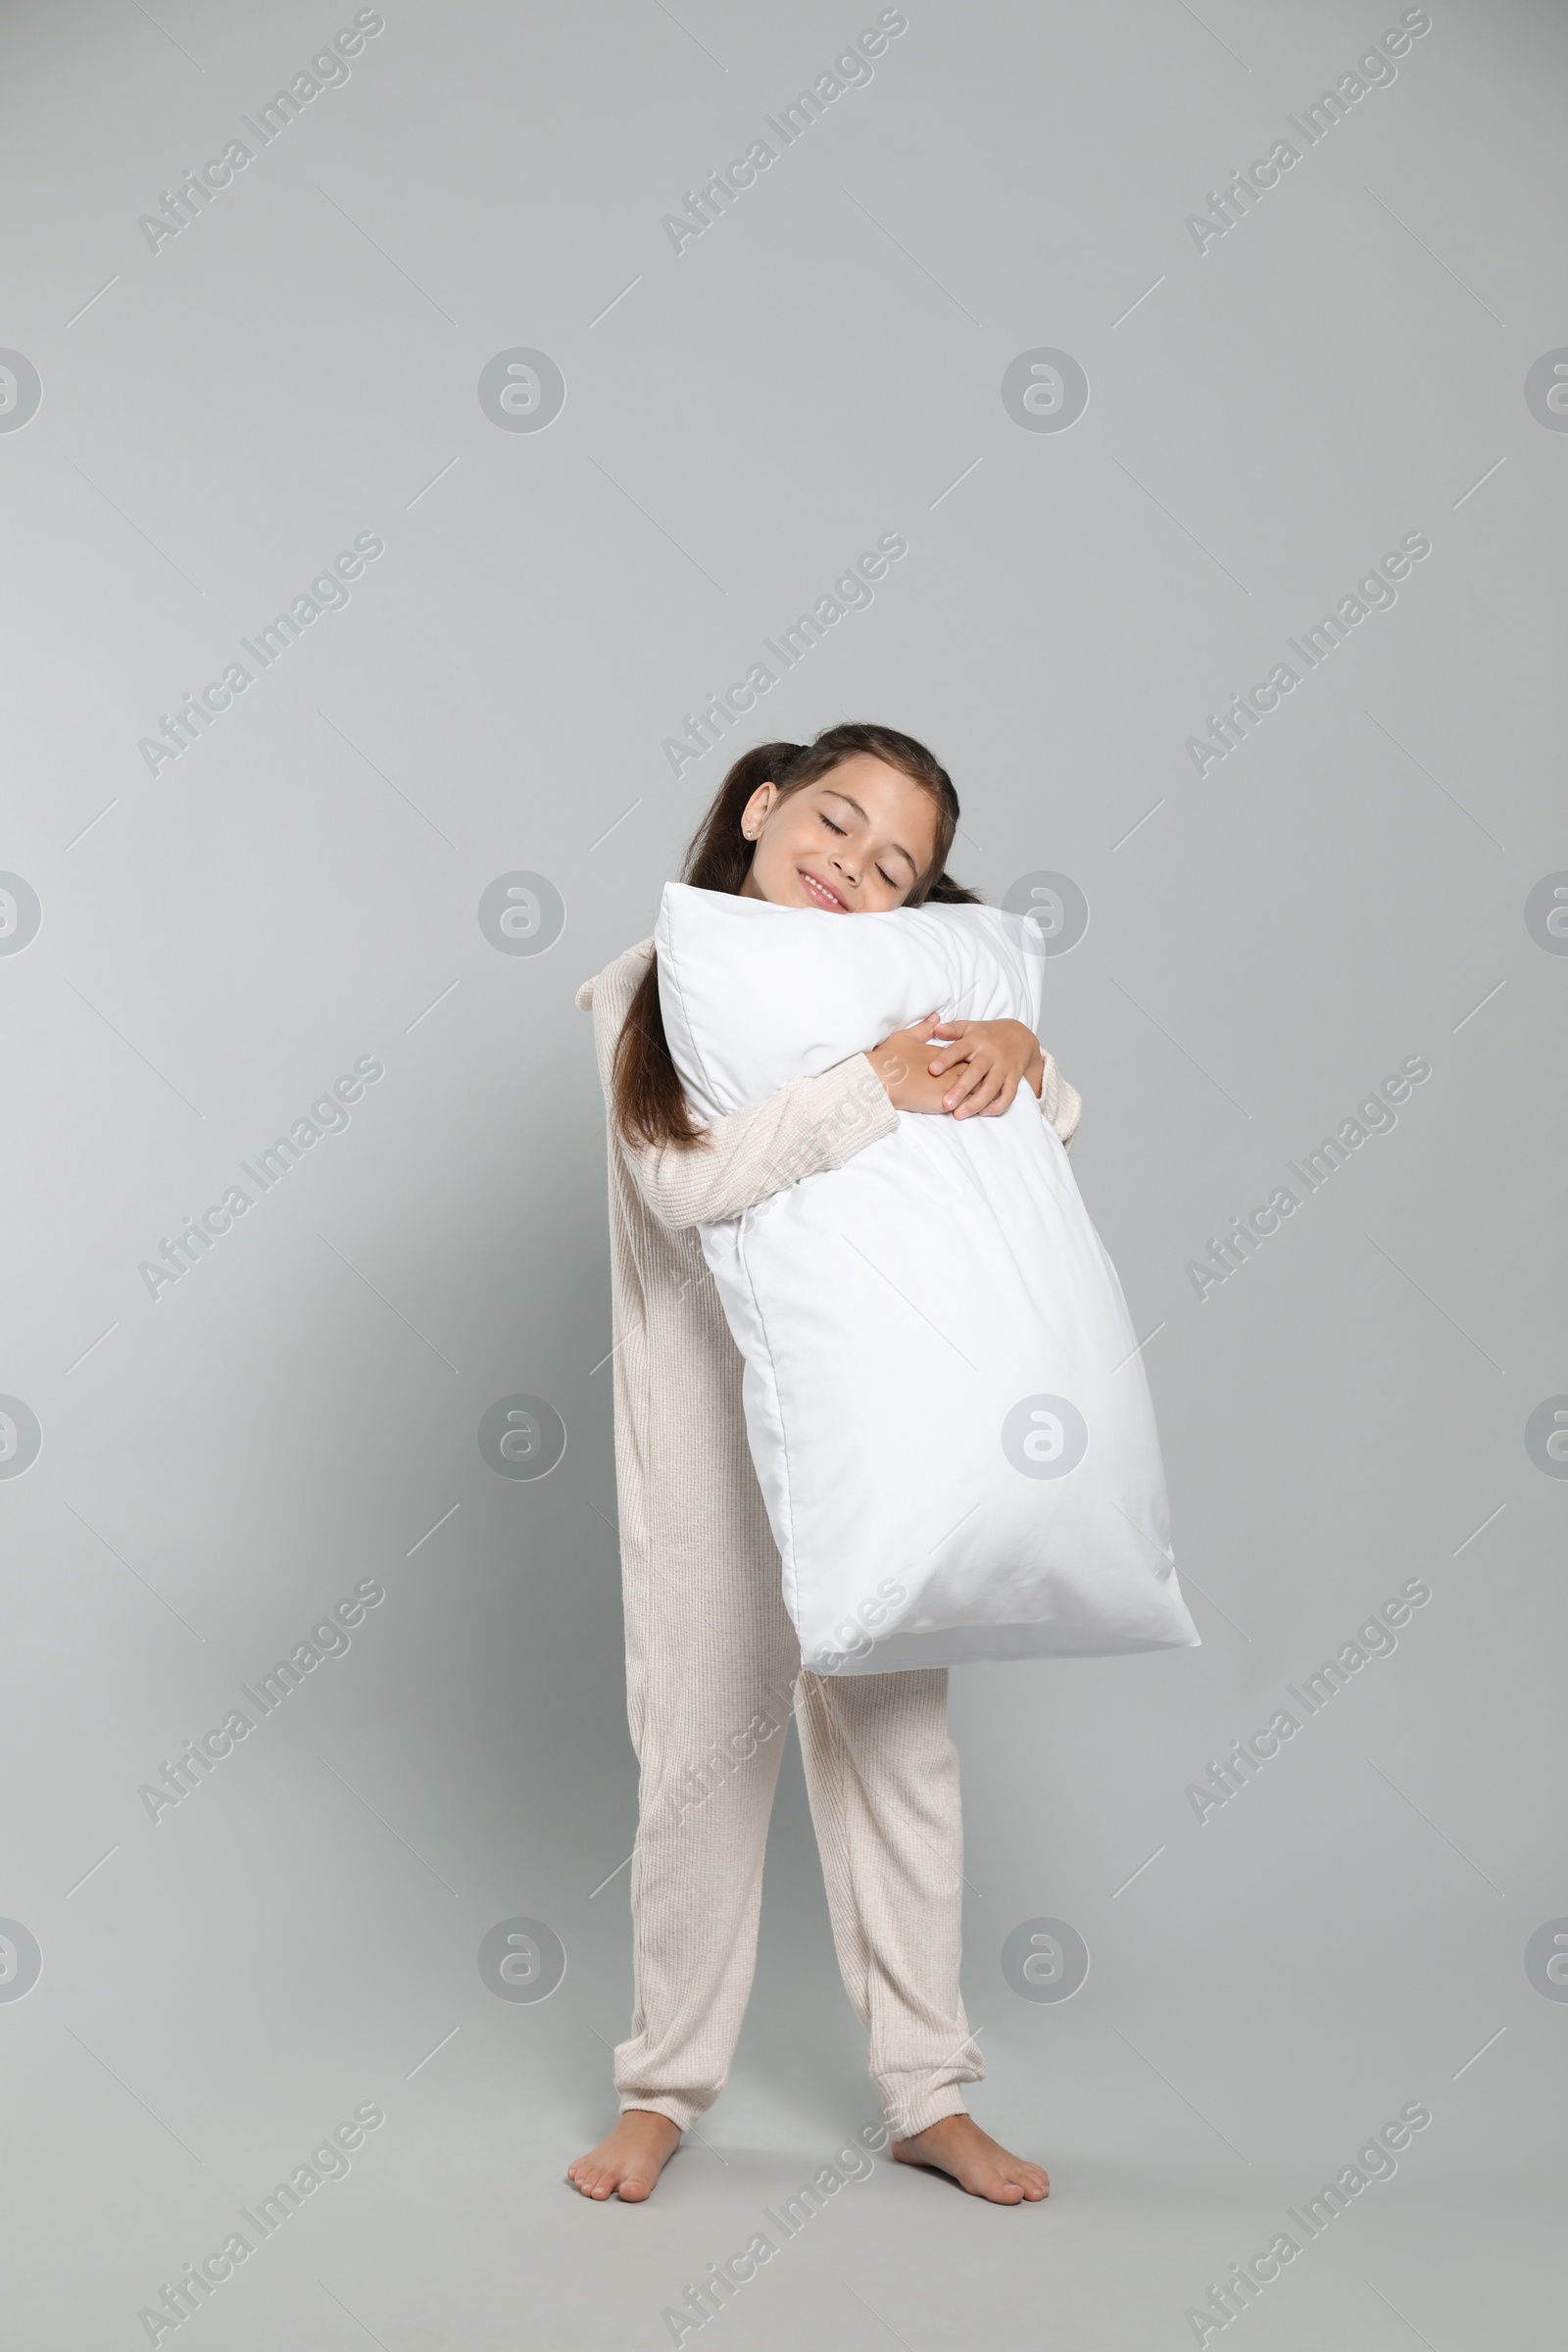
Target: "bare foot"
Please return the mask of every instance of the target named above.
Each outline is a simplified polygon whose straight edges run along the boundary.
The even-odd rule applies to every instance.
[[[1004,2204],[1043,2200],[1049,2193],[1049,2177],[1042,2167],[1011,2154],[985,2132],[967,2112],[943,2118],[908,2138],[890,2142],[895,2160],[941,2170],[952,2176],[967,2192]]]
[[[622,2201],[642,2201],[650,2195],[663,2166],[680,2142],[681,2131],[672,2121],[656,2110],[626,2109],[615,2127],[594,2149],[568,2166],[566,2177],[584,2195],[600,2201],[618,2191]]]

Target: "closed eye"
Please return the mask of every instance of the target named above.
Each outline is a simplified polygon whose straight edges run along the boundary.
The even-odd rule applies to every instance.
[[[823,811],[817,810],[821,820],[831,832],[842,837],[846,829],[837,825]],[[894,878],[886,874],[885,870],[878,865],[876,869],[891,890],[899,887]]]

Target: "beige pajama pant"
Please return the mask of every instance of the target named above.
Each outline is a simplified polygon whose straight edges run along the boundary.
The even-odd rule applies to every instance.
[[[759,1494],[759,1541],[722,1555],[698,1538],[654,1562],[623,1548],[629,1726],[640,1768],[640,1820],[630,1878],[636,1995],[631,2034],[614,2051],[620,2107],[658,2110],[685,2130],[709,2107],[726,2080],[754,1976],[765,1839],[793,1700],[842,1980],[869,2041],[869,2065],[893,2137],[906,2137],[964,2106],[958,2086],[985,2074],[959,1993],[962,1840],[958,1758],[947,1726],[947,1669],[823,1677],[803,1671]]]
[[[959,1998],[962,1838],[957,1757],[946,1726],[947,1670],[819,1677],[805,1672],[781,1592],[781,1566],[747,1446],[741,1360],[701,1250],[699,1226],[739,1215],[788,1184],[835,1167],[897,1126],[900,1116],[863,1053],[712,1122],[705,1151],[628,1142],[613,1119],[613,1057],[654,947],[650,937],[577,990],[576,1004],[591,1008],[612,1144],[609,1158],[616,1472],[631,1736],[640,1766],[640,1819],[630,1877],[636,1992],[632,2032],[614,2050],[620,2107],[655,2108],[685,2129],[707,2110],[727,2078],[754,1974],[765,1838],[793,1697],[842,1980],[870,2042],[870,2066],[893,2136],[904,2137],[963,2107],[959,2086],[985,2072]],[[1053,1064],[1048,1061],[1042,1108],[1056,1106]]]

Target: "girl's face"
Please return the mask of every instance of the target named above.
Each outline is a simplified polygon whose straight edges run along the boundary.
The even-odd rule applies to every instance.
[[[930,794],[905,774],[868,753],[856,753],[834,766],[827,774],[782,798],[771,781],[760,785],[742,810],[742,830],[756,841],[755,857],[741,893],[779,905],[847,912],[891,910],[903,905],[936,854],[937,807]]]

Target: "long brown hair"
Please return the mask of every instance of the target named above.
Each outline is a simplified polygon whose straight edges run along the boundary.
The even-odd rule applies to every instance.
[[[780,800],[815,781],[852,757],[868,753],[916,782],[937,804],[936,843],[931,862],[903,903],[910,907],[925,902],[976,902],[981,895],[953,880],[945,870],[960,809],[952,779],[927,748],[907,735],[873,723],[844,722],[821,732],[809,746],[776,741],[757,746],[732,764],[685,855],[679,880],[698,888],[738,894],[750,870],[756,848],[741,832],[741,813],[760,783],[774,782]],[[668,1049],[660,1001],[657,956],[636,988],[616,1046],[612,1066],[613,1119],[626,1142],[690,1148],[708,1143],[708,1132],[695,1118]]]

